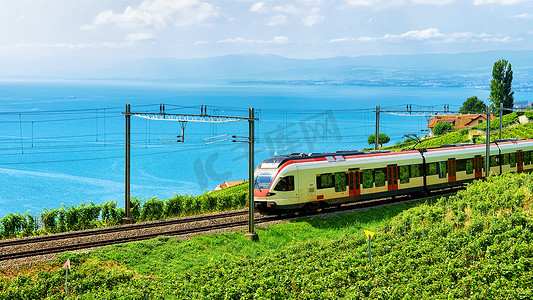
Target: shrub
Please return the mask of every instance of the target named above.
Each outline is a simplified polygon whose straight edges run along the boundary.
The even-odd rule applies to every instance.
[[[147,221],[150,220],[157,220],[161,218],[164,214],[164,200],[160,200],[156,197],[154,197],[149,200],[144,202],[142,206],[141,216],[141,220]]]
[[[58,210],[51,210],[49,211],[45,208],[43,212],[41,214],[41,221],[43,225],[45,230],[49,233],[52,233],[57,231],[57,223],[56,219],[58,214]]]
[[[144,198],[142,199],[138,199],[134,197],[131,197],[130,200],[130,210],[131,218],[133,218],[135,220],[139,220],[139,219],[141,215],[141,203]]]
[[[442,122],[437,124],[436,124],[433,130],[433,133],[436,135],[440,135],[444,133],[449,133],[447,132],[453,131],[454,128],[452,124],[447,122]]]
[[[11,213],[8,215],[3,217],[1,220],[2,225],[3,229],[3,236],[7,238],[15,237],[16,235],[22,231],[26,224],[24,216],[23,216],[19,213],[15,214]]]
[[[167,217],[171,217],[178,216],[182,213],[181,198],[184,196],[180,196],[176,194],[174,196],[168,199],[165,203],[164,210],[164,215]]]
[[[25,236],[29,236],[34,234],[34,232],[38,230],[38,223],[36,218],[26,212],[24,216],[25,222],[23,230],[23,232]]]

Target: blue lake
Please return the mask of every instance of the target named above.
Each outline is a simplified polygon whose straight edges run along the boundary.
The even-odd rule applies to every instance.
[[[299,152],[305,153],[368,148],[367,137],[374,132],[375,106],[379,105],[382,110],[404,110],[409,103],[415,109],[442,109],[445,103],[450,105],[450,110],[457,110],[465,99],[474,95],[486,100],[489,93],[487,89],[419,87],[306,86],[264,85],[184,85],[163,83],[74,81],[39,83],[0,83],[0,217],[12,212],[40,213],[45,208],[58,208],[61,204],[74,205],[91,201],[97,203],[116,200],[122,207],[124,200],[124,116],[125,104],[131,104],[133,112],[159,112],[162,102],[167,113],[200,114],[202,105],[207,105],[208,114],[239,116],[247,117],[249,107],[254,107],[259,120],[256,124],[256,165],[272,155]],[[176,194],[197,194],[211,190],[224,181],[247,179],[247,143],[220,142],[206,145],[205,138],[226,134],[241,136],[248,136],[248,122],[213,124],[188,122],[185,128],[185,143],[175,143],[171,137],[180,134],[180,123],[171,121],[155,121],[132,116],[132,145],[131,194],[137,198],[152,197],[166,198]],[[416,132],[422,137],[427,126],[427,118],[381,114],[380,130],[391,136],[391,143],[402,141],[404,134]],[[515,101],[527,100],[528,93],[515,93]]]

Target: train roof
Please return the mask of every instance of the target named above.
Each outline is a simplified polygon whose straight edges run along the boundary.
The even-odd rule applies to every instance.
[[[419,149],[414,149],[409,151],[393,152],[386,150],[363,151],[355,150],[348,150],[320,153],[294,153],[286,155],[280,155],[264,160],[259,167],[263,169],[277,169],[285,163],[291,161],[297,162],[302,160],[306,161],[311,160],[343,161],[346,159],[356,158],[358,156],[375,156],[372,154],[391,154],[391,155],[411,152],[411,151],[416,153],[420,152],[424,153],[429,163],[450,150],[458,149],[465,150],[457,153],[457,157],[467,155],[474,152],[481,151],[485,144],[461,143],[456,143],[454,144],[446,144],[439,147]],[[533,149],[533,140],[528,140],[516,139],[506,139],[493,141],[490,148],[491,155],[500,148],[503,152],[502,145],[505,149],[507,144],[511,145],[517,143],[524,143]]]
[[[392,151],[384,150],[367,151],[351,150],[343,150],[339,151],[322,153],[308,153],[310,154],[302,153],[294,153],[287,155],[280,155],[264,160],[261,165],[261,168],[277,168],[283,164],[288,161],[295,160],[314,159],[341,156],[349,156],[370,154],[385,153],[389,153]]]

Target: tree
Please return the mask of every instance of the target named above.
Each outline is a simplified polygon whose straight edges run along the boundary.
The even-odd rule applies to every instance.
[[[387,144],[390,140],[390,138],[387,134],[383,133],[379,133],[378,138],[378,143],[380,144],[380,148],[383,144]],[[368,144],[370,145],[375,144],[375,134],[371,134],[368,138]]]
[[[500,103],[503,103],[504,108],[512,109],[514,105],[514,99],[513,94],[515,93],[511,91],[511,88],[513,76],[511,65],[507,60],[502,59],[494,63],[492,75],[492,79],[490,83],[490,100],[492,103],[491,110],[495,116],[499,114]],[[510,113],[504,111],[503,114]]]
[[[465,113],[478,112],[484,112],[486,111],[486,107],[484,102],[480,100],[479,100],[477,96],[475,96],[468,98],[463,104],[463,105],[460,109],[460,113]]]
[[[434,136],[435,135],[440,135],[448,132],[453,130],[454,128],[454,127],[451,123],[445,122],[439,122],[441,123],[437,123],[433,129]]]

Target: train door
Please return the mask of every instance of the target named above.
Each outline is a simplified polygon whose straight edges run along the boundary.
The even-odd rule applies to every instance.
[[[353,197],[356,196],[360,195],[360,183],[361,171],[359,170],[355,170],[357,171],[352,171],[348,172],[349,182],[349,196]]]
[[[524,155],[523,151],[521,150],[517,151],[516,153],[517,171],[519,172],[523,171]]]
[[[387,169],[388,190],[388,191],[397,190],[398,188],[398,167],[396,166],[388,166]]]
[[[455,182],[456,180],[456,160],[452,158],[447,161],[448,180],[448,182]]]
[[[481,156],[478,156],[474,157],[474,166],[475,178],[479,178],[483,177],[482,174],[482,169],[483,159]]]

